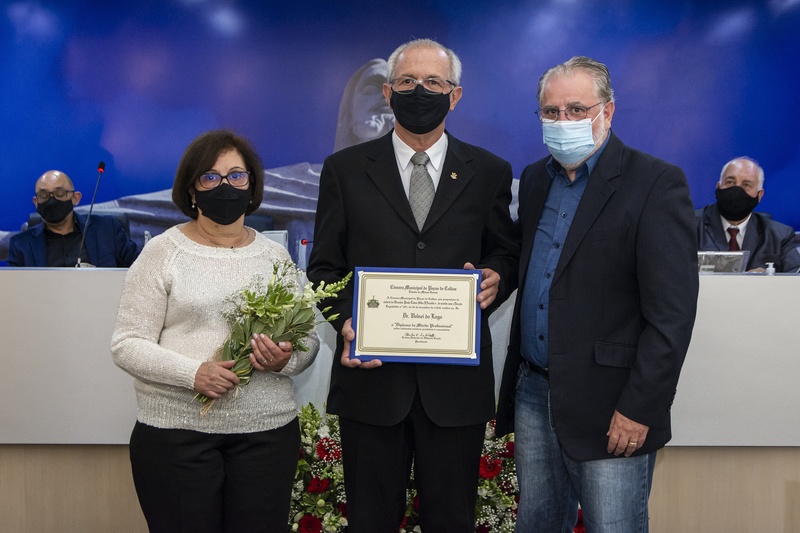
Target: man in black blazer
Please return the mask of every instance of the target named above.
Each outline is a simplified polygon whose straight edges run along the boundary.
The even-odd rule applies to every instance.
[[[352,285],[333,302],[331,313],[340,313],[333,325],[339,333],[331,377],[327,411],[340,416],[349,529],[350,533],[395,533],[404,515],[406,489],[413,459],[419,499],[420,523],[425,532],[473,532],[480,456],[486,422],[492,418],[495,410],[491,341],[487,312],[501,303],[515,288],[519,250],[509,212],[511,176],[510,164],[487,151],[462,142],[445,131],[444,116],[455,108],[463,92],[459,84],[461,65],[455,53],[435,42],[424,38],[401,45],[388,60],[388,81],[382,89],[395,114],[396,127],[393,132],[379,139],[344,149],[326,158],[322,171],[313,245],[307,275],[314,282],[339,280],[357,266],[460,269],[481,268],[484,277],[478,299],[482,309],[480,366],[367,362],[349,358],[349,346],[355,335],[351,325],[353,297]],[[414,154],[425,152],[431,161],[423,164],[436,188],[427,217],[413,214],[409,199]]]
[[[30,267],[75,267],[79,258],[84,266],[128,268],[138,256],[140,250],[137,244],[131,240],[122,225],[115,217],[93,215],[87,226],[87,217],[74,213],[73,209],[81,200],[81,193],[75,190],[72,181],[66,173],[56,170],[51,170],[42,174],[36,182],[33,202],[37,211],[42,218],[42,222],[11,238],[8,259],[9,266]]]
[[[756,161],[748,157],[738,157],[725,164],[716,187],[717,202],[697,210],[697,227],[698,251],[711,251],[747,250],[750,254],[742,270],[764,272],[767,262],[773,262],[777,272],[798,272],[800,261],[794,230],[789,226],[773,220],[769,216],[753,211],[763,197],[764,170]]]
[[[693,208],[684,174],[679,168],[627,146],[610,130],[615,104],[607,66],[586,57],[575,57],[548,70],[540,79],[538,96],[544,139],[552,155],[528,166],[520,177],[519,222],[522,238],[519,285],[498,407],[497,432],[515,431],[515,460],[521,490],[516,533],[572,531],[580,502],[587,530],[618,533],[647,531],[647,505],[656,453],[670,438],[670,409],[694,324],[698,286],[697,261]]]

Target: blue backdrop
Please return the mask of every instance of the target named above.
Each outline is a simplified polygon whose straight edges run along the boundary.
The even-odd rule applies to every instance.
[[[618,102],[612,128],[627,143],[680,165],[687,173],[696,207],[710,203],[722,164],[735,156],[747,154],[759,160],[766,170],[766,195],[758,209],[800,229],[800,182],[794,174],[800,163],[799,97],[800,1],[701,2],[550,0],[506,2],[411,0],[385,5],[378,2],[272,2],[221,0],[190,0],[127,2],[21,0],[0,3],[0,133],[5,150],[3,203],[0,230],[16,231],[32,209],[33,182],[44,171],[55,167],[68,173],[90,201],[99,160],[107,164],[97,201],[169,188],[182,150],[200,131],[229,126],[253,140],[268,168],[303,162],[320,163],[332,151],[340,96],[351,74],[374,56],[386,58],[397,45],[412,38],[431,37],[454,49],[462,57],[464,98],[448,119],[448,129],[465,141],[479,144],[511,161],[516,177],[526,164],[547,154],[534,113],[536,84],[543,70],[574,55],[589,55],[609,65]]]

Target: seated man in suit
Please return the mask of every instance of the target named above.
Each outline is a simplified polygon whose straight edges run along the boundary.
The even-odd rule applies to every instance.
[[[746,250],[750,252],[747,264],[742,269],[753,272],[765,272],[766,262],[773,262],[777,272],[797,272],[800,267],[800,257],[795,242],[795,232],[791,227],[773,220],[769,216],[753,211],[764,195],[764,171],[755,160],[748,157],[737,157],[723,167],[719,181],[716,186],[716,202],[697,211],[698,251],[730,251]]]
[[[139,254],[139,246],[129,238],[120,222],[113,217],[93,215],[87,227],[86,217],[74,213],[73,209],[80,201],[81,193],[74,190],[74,186],[68,175],[56,170],[46,171],[37,181],[33,203],[44,222],[14,236],[10,240],[8,262],[9,266],[48,267],[75,267],[79,259],[84,266],[109,267],[129,267]],[[86,235],[82,236],[86,226]]]

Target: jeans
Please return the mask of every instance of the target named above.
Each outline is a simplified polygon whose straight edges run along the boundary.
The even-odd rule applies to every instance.
[[[587,533],[648,533],[648,501],[656,458],[656,453],[627,458],[623,457],[589,461],[575,461],[562,450],[554,430],[549,399],[549,380],[522,367],[519,376],[516,396],[515,439],[515,457],[520,495],[515,533],[553,532],[572,533],[577,519],[578,502],[580,503]]]

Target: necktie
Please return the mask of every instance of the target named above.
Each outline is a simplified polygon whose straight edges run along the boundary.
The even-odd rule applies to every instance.
[[[420,231],[423,227],[433,200],[435,192],[432,179],[427,170],[426,166],[429,161],[428,155],[424,152],[417,152],[410,158],[414,166],[411,175],[409,191],[409,202],[416,222]]]
[[[729,251],[740,251],[740,247],[738,243],[737,236],[739,232],[739,228],[729,227],[727,230],[730,235],[729,246]]]

